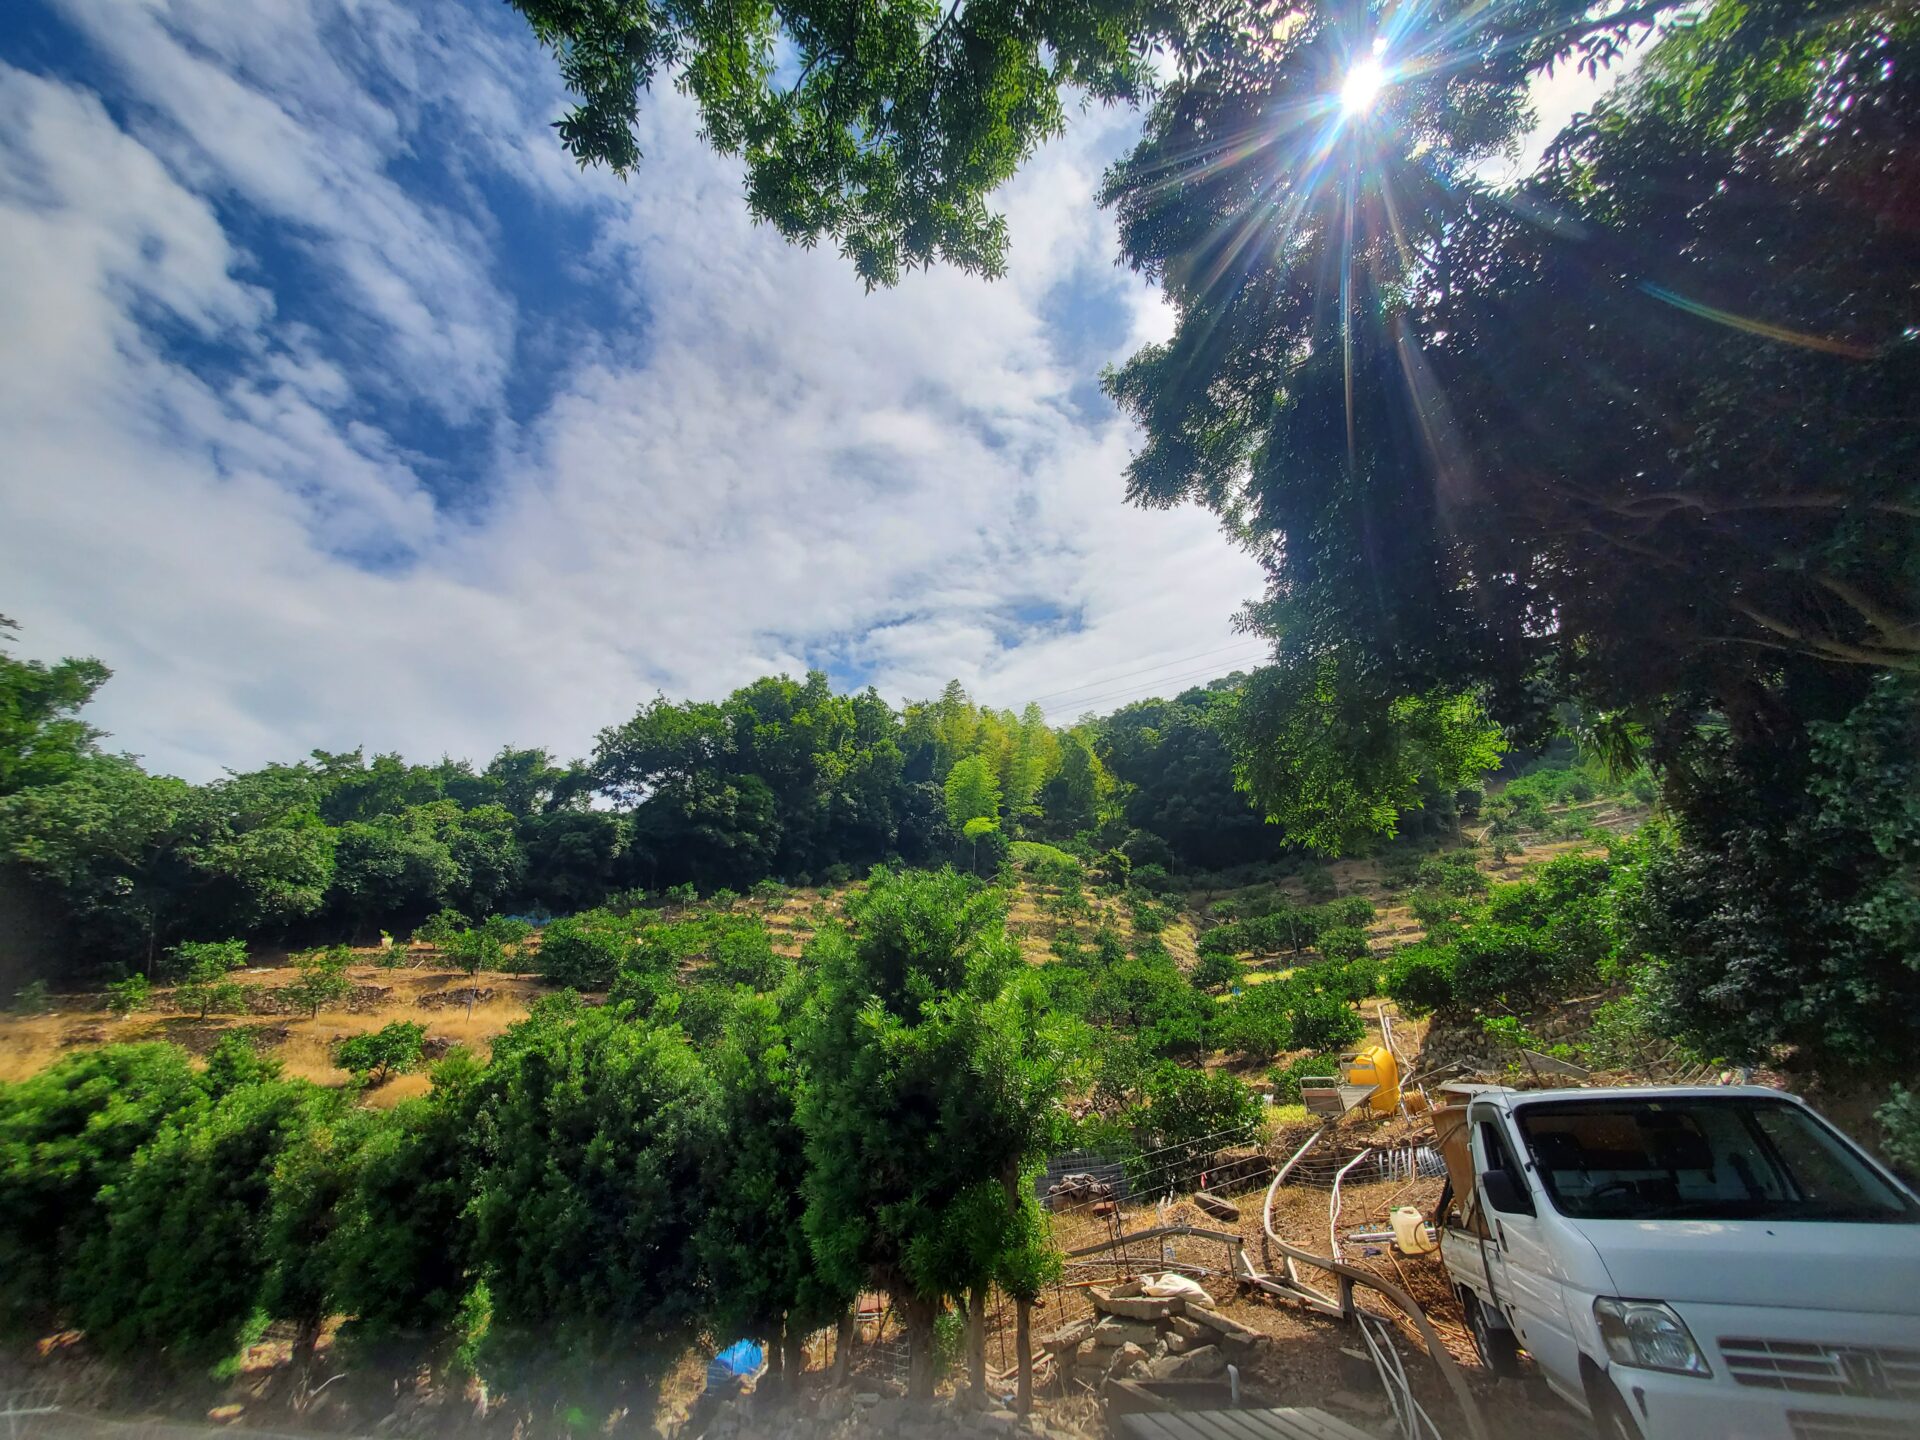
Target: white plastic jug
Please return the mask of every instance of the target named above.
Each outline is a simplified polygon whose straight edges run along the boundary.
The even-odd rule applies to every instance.
[[[1418,1207],[1409,1205],[1395,1209],[1390,1218],[1396,1244],[1403,1254],[1414,1255],[1429,1253],[1438,1248],[1438,1241],[1432,1235]]]

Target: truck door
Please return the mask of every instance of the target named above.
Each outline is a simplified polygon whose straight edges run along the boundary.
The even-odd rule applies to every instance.
[[[1508,1209],[1495,1206],[1482,1185],[1489,1239],[1486,1249],[1490,1286],[1503,1316],[1554,1388],[1583,1411],[1586,1407],[1580,1378],[1578,1350],[1567,1311],[1563,1285],[1565,1270],[1553,1242],[1557,1236],[1540,1215],[1540,1200],[1519,1157],[1503,1114],[1494,1106],[1479,1106],[1470,1111],[1471,1143],[1478,1172],[1502,1172],[1512,1181]]]

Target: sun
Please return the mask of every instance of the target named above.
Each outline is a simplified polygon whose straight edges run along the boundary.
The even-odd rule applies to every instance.
[[[1378,59],[1370,56],[1353,65],[1348,71],[1340,91],[1340,101],[1343,112],[1350,116],[1362,116],[1369,111],[1387,80],[1386,71]]]

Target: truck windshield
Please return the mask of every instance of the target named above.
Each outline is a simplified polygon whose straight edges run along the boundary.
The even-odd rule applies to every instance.
[[[1561,1214],[1584,1219],[1686,1219],[1912,1223],[1920,1221],[1920,1208],[1871,1169],[1837,1134],[1797,1104],[1746,1097],[1688,1097],[1669,1099],[1603,1099],[1538,1103],[1516,1108],[1519,1127],[1547,1193]]]

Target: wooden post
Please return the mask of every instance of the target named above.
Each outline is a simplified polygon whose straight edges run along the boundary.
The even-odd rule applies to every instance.
[[[968,1373],[969,1383],[976,1398],[983,1398],[986,1392],[985,1364],[986,1285],[983,1281],[972,1286],[968,1301]]]
[[[798,1392],[806,1369],[805,1336],[790,1316],[785,1328],[784,1351],[784,1370],[786,1386],[790,1392]]]
[[[1029,1332],[1031,1300],[1023,1295],[1016,1297],[1016,1317],[1015,1340],[1018,1375],[1016,1412],[1023,1417],[1030,1413],[1032,1404],[1033,1371]]]

